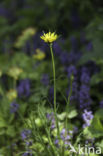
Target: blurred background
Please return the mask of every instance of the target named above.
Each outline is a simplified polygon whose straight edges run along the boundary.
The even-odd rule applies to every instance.
[[[10,156],[14,156],[22,149],[21,142],[20,133],[24,126],[20,117],[17,112],[19,110],[24,120],[29,118],[32,110],[36,110],[41,101],[44,102],[48,109],[50,100],[52,108],[53,104],[53,83],[51,59],[49,48],[48,44],[44,43],[40,38],[43,32],[56,32],[59,36],[58,40],[53,45],[53,49],[55,57],[57,86],[57,105],[59,105],[59,112],[64,111],[65,102],[61,95],[61,91],[67,99],[70,89],[70,78],[72,73],[74,77],[73,84],[73,90],[70,103],[80,116],[75,117],[74,124],[80,129],[82,128],[83,120],[81,115],[85,109],[91,110],[94,113],[102,108],[103,108],[103,0],[80,0],[82,1],[74,0],[20,0],[1,0],[0,3],[0,148],[1,156],[5,156],[7,150]],[[103,124],[96,121],[93,122],[101,129],[97,129],[95,127],[94,137],[103,137],[103,129]],[[49,100],[44,100],[47,96]],[[98,120],[102,119],[99,115]]]

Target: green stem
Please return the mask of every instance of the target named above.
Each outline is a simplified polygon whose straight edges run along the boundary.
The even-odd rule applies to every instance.
[[[54,55],[53,54],[52,43],[50,43],[50,48],[52,60],[53,73],[54,87],[54,112],[56,123],[56,124],[58,135],[59,138],[59,127],[58,122],[57,113],[56,100],[56,77],[55,66]]]

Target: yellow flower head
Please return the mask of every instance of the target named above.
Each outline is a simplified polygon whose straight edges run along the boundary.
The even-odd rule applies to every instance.
[[[43,40],[45,41],[43,42],[51,43],[55,41],[56,39],[57,41],[58,35],[54,33],[56,32],[50,33],[52,32],[50,32],[48,33],[45,34],[45,33],[41,36],[39,37]]]
[[[39,49],[36,49],[36,54],[33,55],[33,58],[39,60],[43,60],[45,57],[46,56],[44,52]]]
[[[7,74],[15,79],[18,79],[19,75],[24,71],[20,68],[16,67],[11,67],[13,68],[10,68],[8,72],[7,73]]]
[[[9,90],[7,94],[7,98],[11,101],[17,98],[17,91],[13,89]]]

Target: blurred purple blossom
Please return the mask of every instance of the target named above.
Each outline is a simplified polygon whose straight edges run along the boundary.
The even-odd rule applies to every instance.
[[[7,8],[5,8],[2,6],[0,6],[0,16],[3,16],[7,18],[10,17],[11,13],[10,12]]]
[[[88,108],[89,108],[92,102],[91,98],[89,94],[89,90],[90,90],[88,86],[87,85],[83,85],[80,87],[79,96],[79,106],[81,109]]]
[[[62,50],[60,46],[57,42],[54,42],[53,46],[54,50],[54,52],[57,56],[62,54]]]
[[[93,117],[92,111],[87,111],[85,108],[83,115],[82,113],[82,117],[85,123],[83,124],[83,128],[90,126],[91,122],[91,120],[92,120],[94,116]]]
[[[22,140],[26,140],[29,139],[29,138],[31,134],[31,130],[27,129],[24,129],[21,133]]]
[[[56,126],[54,114],[52,111],[51,113],[47,113],[47,117],[46,115],[47,118],[50,122],[51,126],[51,130],[53,130]]]
[[[69,53],[65,51],[63,51],[60,55],[60,59],[61,63],[65,65],[69,63]]]
[[[89,42],[86,46],[86,50],[88,51],[92,51],[93,50],[93,46],[92,42]]]
[[[51,102],[53,102],[54,96],[54,87],[53,86],[49,88],[49,98]]]
[[[19,104],[18,104],[15,102],[14,102],[10,104],[10,112],[12,113],[16,113],[17,112],[19,108]]]
[[[74,65],[70,65],[67,69],[67,75],[69,79],[72,74],[74,77],[74,79],[77,74],[77,70],[75,66]]]
[[[81,80],[81,83],[85,84],[89,84],[90,80],[90,77],[88,73],[84,72],[81,74],[80,82]]]
[[[23,79],[25,80],[21,80],[17,88],[19,98],[20,97],[24,96],[22,97],[28,97],[30,94],[30,80],[28,79]]]
[[[49,84],[49,78],[48,74],[43,74],[41,79],[41,83],[46,86],[50,85]]]
[[[71,36],[70,41],[71,41],[72,49],[75,53],[78,49],[78,44],[77,40],[75,36]]]
[[[28,151],[27,151],[23,154],[21,155],[24,156],[33,156],[32,151],[30,150]]]
[[[101,100],[100,103],[100,108],[103,108],[103,100]]]

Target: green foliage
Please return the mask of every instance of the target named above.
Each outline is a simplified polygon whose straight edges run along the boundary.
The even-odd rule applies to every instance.
[[[103,112],[103,109],[101,109],[96,112],[90,127],[89,127],[85,129],[84,130],[84,134],[88,136],[94,138],[92,137],[96,138],[99,138],[103,136],[103,121],[101,120],[103,120],[102,116]]]

